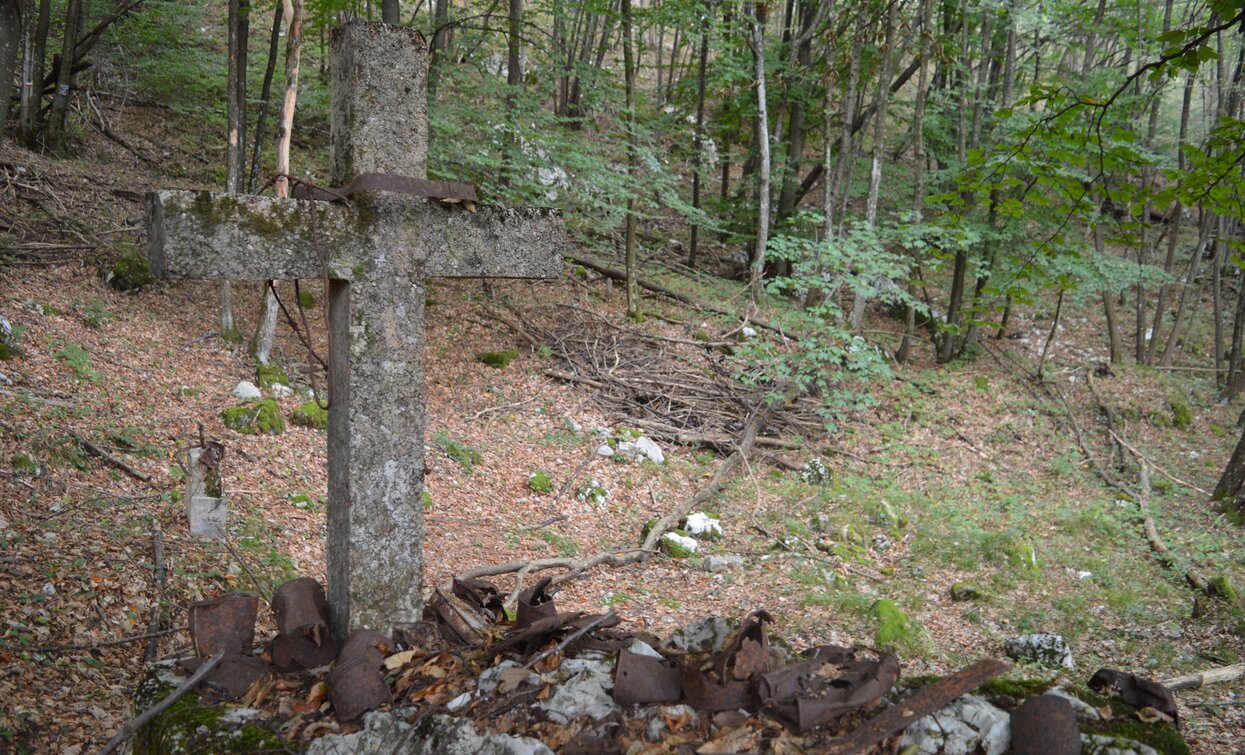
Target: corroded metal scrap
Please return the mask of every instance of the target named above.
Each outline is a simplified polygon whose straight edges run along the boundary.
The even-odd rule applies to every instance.
[[[389,703],[391,699],[390,689],[384,678],[384,658],[392,646],[390,639],[376,632],[365,629],[356,629],[343,645],[340,656],[330,672],[327,679],[330,699],[339,720],[351,721],[360,717],[363,713]]]
[[[273,596],[271,603],[279,633],[270,646],[273,665],[283,671],[315,669],[330,664],[337,656],[337,645],[329,628],[329,613],[324,591],[317,580],[305,577],[288,581],[280,586]]]

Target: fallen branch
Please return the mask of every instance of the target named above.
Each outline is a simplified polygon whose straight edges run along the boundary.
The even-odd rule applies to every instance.
[[[1206,685],[1236,680],[1245,676],[1245,664],[1236,664],[1207,670],[1203,672],[1175,677],[1161,681],[1164,686],[1173,691],[1188,689],[1196,689]]]
[[[108,755],[114,751],[146,724],[170,708],[179,700],[188,693],[221,662],[225,653],[223,649],[204,662],[189,679],[160,702],[124,724],[117,734],[112,737],[101,751],[99,755]]]
[[[742,318],[737,312],[706,303],[643,278],[637,278],[637,283],[639,287],[662,295],[666,297],[695,308],[734,318]],[[599,273],[611,279],[624,282],[628,279],[624,273],[587,258],[564,253],[565,257],[575,263]],[[786,335],[781,329],[765,321],[751,318],[750,322],[760,328],[772,331],[781,335]]]
[[[557,379],[569,382],[587,385],[595,388],[602,389],[607,387],[605,383],[589,378],[579,376],[565,371],[550,369],[545,369],[542,374]]]
[[[617,615],[611,610],[568,636],[556,645],[543,651],[530,659],[522,668],[531,669],[539,663],[554,654],[562,651],[571,644],[592,630],[608,622],[617,620]]]
[[[70,437],[87,451],[93,455],[97,456],[110,465],[143,482],[151,482],[150,476],[138,471],[111,455],[101,448],[85,438],[72,433]]]
[[[1161,562],[1170,568],[1179,569],[1177,560],[1160,537],[1150,512],[1149,503],[1151,489],[1148,463],[1138,456],[1141,469],[1141,494],[1138,500],[1138,506],[1143,518],[1143,527],[1148,541]],[[1214,597],[1216,593],[1210,582],[1195,568],[1191,566],[1184,571],[1184,578],[1192,587],[1209,596]]]
[[[167,567],[164,560],[163,535],[157,522],[153,527],[153,568],[157,594],[153,603],[148,629],[149,638],[144,655],[144,660],[147,664],[154,661],[158,647],[158,635],[160,616],[161,598],[166,586]]]
[[[61,653],[85,651],[149,640],[153,637],[160,637],[184,631],[188,628],[183,626],[140,635],[126,637],[94,643],[52,646],[46,646],[31,648],[23,648],[7,645],[0,645],[10,650],[19,650],[24,652],[43,653]]]

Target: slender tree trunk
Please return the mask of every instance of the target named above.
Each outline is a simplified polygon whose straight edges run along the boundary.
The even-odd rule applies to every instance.
[[[1100,295],[1103,303],[1108,345],[1109,359],[1109,364],[1118,364],[1121,360],[1121,342],[1115,300],[1116,291],[1104,289]],[[1100,258],[1106,253],[1101,222],[1097,222],[1094,226],[1092,233],[1095,250],[1095,254]]]
[[[708,56],[710,23],[713,10],[711,0],[705,0],[702,9],[699,57],[697,77],[697,98],[692,169],[692,202],[694,210],[699,212],[701,208],[701,178],[704,143],[704,112],[707,60]],[[695,268],[697,260],[700,224],[698,219],[694,219],[691,228],[688,262],[689,267]]]
[[[1216,377],[1218,386],[1223,388],[1225,375],[1224,362],[1224,348],[1222,278],[1226,246],[1225,231],[1226,224],[1222,216],[1216,219],[1217,226],[1213,248],[1214,252],[1212,263],[1212,310],[1214,341],[1213,346]]]
[[[1181,290],[1174,322],[1160,361],[1161,366],[1170,367],[1178,348],[1187,309],[1187,302],[1190,294],[1198,289],[1197,283],[1200,266],[1205,249],[1210,242],[1212,223],[1210,213],[1203,208],[1199,208],[1200,226],[1198,243],[1194,249],[1185,283]]]
[[[628,177],[631,184],[627,205],[625,228],[625,261],[627,317],[638,320],[640,314],[640,299],[638,281],[636,242],[636,198],[638,171],[638,160],[635,129],[635,88],[636,64],[633,43],[633,25],[631,0],[622,0],[622,22],[624,54],[625,102],[625,122],[628,162]]]
[[[40,0],[35,25],[30,44],[30,50],[23,63],[23,103],[20,115],[19,134],[21,141],[29,147],[34,147],[41,125],[40,120],[42,105],[42,82],[44,78],[46,46],[50,22],[50,0]]]
[[[234,194],[243,193],[245,184],[246,86],[249,0],[229,0],[227,7],[228,44],[227,53],[227,126],[226,179],[227,191]],[[233,340],[238,336],[232,306],[232,285],[230,281],[222,281],[219,288],[221,337],[227,340]]]
[[[914,181],[913,212],[914,222],[922,222],[927,158],[925,148],[923,120],[928,92],[927,83],[927,68],[931,34],[930,24],[931,0],[921,0],[918,32],[920,36],[918,82],[913,114],[913,146]],[[908,285],[909,303],[907,307],[904,334],[895,356],[898,362],[904,363],[908,360],[912,341],[915,333],[916,309],[915,305],[916,291],[915,283],[910,281]]]
[[[382,0],[381,6],[382,22],[388,24],[397,25],[401,24],[400,9],[400,5],[399,0]]]
[[[523,0],[509,0],[508,7],[508,32],[507,83],[512,87],[519,87],[523,85],[525,64],[522,40],[522,29],[524,9]]]
[[[439,80],[440,69],[444,62],[445,52],[447,48],[449,12],[449,6],[450,0],[435,0],[436,4],[432,18],[430,34],[431,44],[427,89],[430,97],[435,94]]]
[[[1194,78],[1192,74],[1187,74],[1183,93],[1181,115],[1177,147],[1179,172],[1183,174],[1188,168],[1184,148],[1187,142]],[[1162,329],[1170,288],[1166,281],[1160,286],[1156,301],[1154,316],[1144,361],[1148,365],[1153,365],[1160,333]],[[1170,225],[1164,268],[1166,275],[1170,278],[1174,269],[1176,252],[1183,211],[1182,203],[1177,199],[1169,209]]]
[[[64,155],[67,144],[66,132],[68,109],[73,80],[72,68],[79,24],[82,0],[69,0],[67,10],[62,54],[56,80],[56,87],[51,106],[47,131],[47,146],[55,154]]]
[[[755,248],[752,255],[749,288],[751,299],[755,306],[761,300],[766,247],[768,242],[770,205],[770,159],[769,130],[766,94],[764,32],[766,5],[758,2],[755,6],[755,15],[752,21],[752,37],[756,79],[758,112],[757,117],[757,135],[759,150],[758,216]]]
[[[276,5],[269,40],[269,46],[264,78],[262,85],[258,115],[254,133],[251,162],[247,191],[252,194],[257,191],[263,145],[266,129],[267,116],[270,108],[271,88],[278,56],[283,13],[283,6]]]
[[[893,74],[894,60],[894,32],[896,23],[897,3],[891,3],[888,8],[886,24],[884,48],[884,60],[877,90],[869,188],[866,203],[866,223],[873,228],[877,227],[878,206],[882,173],[882,161],[885,132],[885,124],[889,103],[889,85]],[[858,292],[854,299],[850,320],[850,326],[853,331],[859,331],[863,323],[867,298],[862,292]]]
[[[28,25],[25,20],[30,16],[23,5],[31,5],[20,0],[0,0],[0,139],[3,139],[3,129],[8,116],[11,101],[10,92],[10,85],[14,78],[18,57],[18,52],[23,46],[24,31]]]

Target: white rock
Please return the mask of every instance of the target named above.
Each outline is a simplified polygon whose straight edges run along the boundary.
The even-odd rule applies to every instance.
[[[692,653],[715,653],[721,651],[738,625],[738,622],[734,622],[721,617],[707,617],[699,620],[687,626],[674,631],[664,645],[667,649]]]
[[[663,539],[668,540],[688,551],[694,552],[698,550],[699,545],[698,541],[691,537],[683,536],[673,532],[668,532],[663,535]]]
[[[1086,734],[1082,733],[1083,752],[1087,755],[1159,755],[1156,750],[1142,743],[1119,737]]]
[[[947,753],[951,755],[967,755],[979,750],[989,755],[1003,755],[1011,745],[1010,717],[1008,713],[973,695],[964,695],[942,709],[917,721],[906,731],[900,747],[916,746],[917,752],[927,755],[938,753]]]
[[[625,649],[636,655],[641,655],[660,659],[664,658],[661,654],[646,643],[639,639],[633,639],[632,643]]]
[[[274,398],[285,398],[294,394],[293,389],[286,385],[278,383],[271,385],[270,392]]]
[[[240,400],[247,401],[261,398],[262,394],[258,387],[248,381],[241,381],[235,387],[233,391],[233,395]]]
[[[688,515],[684,529],[691,535],[697,537],[705,536],[712,537],[722,536],[723,531],[719,520],[711,517],[703,512],[695,512]]]
[[[44,595],[49,596],[53,596],[57,594],[56,588],[52,583],[48,582],[42,586],[41,591]]]
[[[601,720],[613,714],[619,707],[613,701],[611,692],[613,687],[612,668],[607,664],[599,664],[594,667],[584,669],[557,686],[553,695],[538,705],[551,721],[564,726],[571,721],[583,717]]]
[[[1060,687],[1055,687],[1043,693],[1062,698],[1068,701],[1073,708],[1078,718],[1082,720],[1095,721],[1100,720],[1100,714],[1096,708]]]
[[[742,556],[732,555],[722,556],[713,555],[705,557],[702,563],[702,567],[706,572],[715,573],[741,567],[746,563]]]
[[[635,442],[642,454],[655,464],[660,465],[664,464],[664,455],[660,447],[653,441],[646,437],[641,437]]]
[[[1005,639],[1004,644],[1005,653],[1014,660],[1031,662],[1054,668],[1061,667],[1071,669],[1075,668],[1072,652],[1062,636],[1048,633],[1034,633]]]
[[[472,695],[470,692],[465,692],[446,703],[446,709],[452,712],[464,707],[470,702]]]
[[[744,326],[741,330],[742,335],[747,338],[753,338],[757,336],[757,332],[756,329],[750,326]]]
[[[601,444],[596,451],[596,455],[607,458],[615,456],[615,450],[607,444]]]
[[[9,386],[13,385],[13,381],[9,377],[3,373],[0,373],[0,385],[4,385]]]

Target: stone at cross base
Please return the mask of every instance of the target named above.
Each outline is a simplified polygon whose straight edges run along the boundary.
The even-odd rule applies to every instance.
[[[425,279],[431,277],[551,278],[560,274],[565,232],[559,213],[546,209],[481,207],[476,212],[413,195],[374,191],[356,193],[350,204],[166,189],[149,195],[149,264],[154,275],[170,279],[247,280],[329,278],[329,422],[328,591],[334,631],[341,638],[357,626],[383,631],[420,618],[422,578],[424,439],[423,371]],[[363,172],[425,178],[427,133],[425,44],[414,30],[355,20],[334,32],[331,49],[331,185],[342,186]]]

